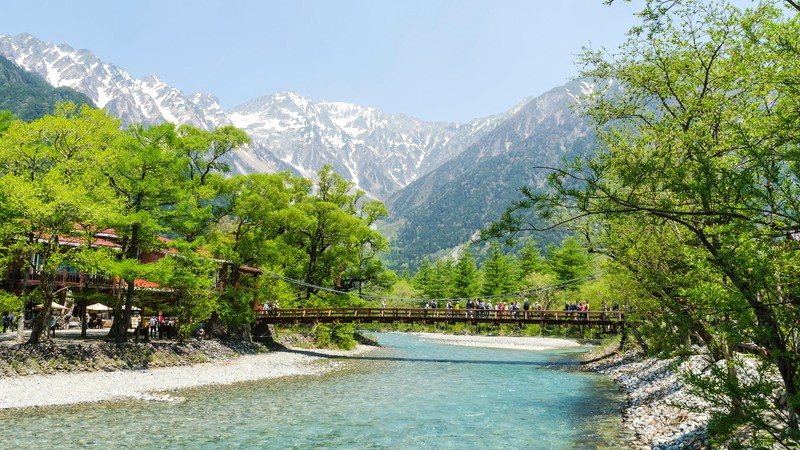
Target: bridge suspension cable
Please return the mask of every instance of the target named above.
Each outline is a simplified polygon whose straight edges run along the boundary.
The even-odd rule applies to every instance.
[[[343,291],[321,286],[295,279],[270,271],[264,270],[264,273],[288,283],[321,291],[337,294],[356,296],[363,299],[372,300],[392,300],[412,302],[433,301],[441,302],[454,301],[458,301],[470,299],[479,300],[493,300],[514,297],[523,297],[537,293],[562,289],[568,286],[597,279],[607,271],[602,271],[565,281],[555,284],[513,292],[483,296],[440,298],[424,298],[392,297]]]

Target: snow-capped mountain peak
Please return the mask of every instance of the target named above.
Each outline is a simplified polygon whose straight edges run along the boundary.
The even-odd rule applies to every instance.
[[[479,119],[467,124],[425,122],[408,116],[384,113],[374,108],[339,102],[315,101],[296,92],[283,92],[257,98],[225,112],[215,97],[204,93],[185,94],[154,75],[136,79],[119,67],[101,61],[88,50],[76,50],[66,45],[57,45],[39,40],[27,33],[15,36],[0,36],[0,54],[25,69],[39,74],[54,86],[67,86],[85,94],[111,115],[120,118],[124,125],[135,123],[154,124],[166,121],[207,129],[232,124],[246,131],[253,140],[249,150],[235,153],[230,162],[235,171],[242,173],[269,172],[288,169],[310,178],[325,164],[331,165],[335,171],[375,198],[384,199],[458,154],[498,125],[506,115]]]

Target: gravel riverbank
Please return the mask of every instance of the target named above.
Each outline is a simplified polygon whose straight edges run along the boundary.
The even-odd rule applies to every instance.
[[[611,378],[628,396],[627,406],[623,409],[623,424],[636,436],[636,448],[645,449],[673,450],[682,449],[709,449],[708,435],[704,432],[709,419],[708,415],[689,411],[680,406],[689,404],[698,405],[700,400],[690,395],[673,367],[677,364],[677,371],[696,370],[700,367],[700,360],[694,357],[680,363],[677,359],[663,359],[647,358],[642,354],[635,351],[628,351],[623,353],[607,355],[585,365],[585,369],[603,374]],[[593,357],[603,356],[594,353]]]
[[[125,344],[119,345],[107,342],[87,341],[70,343],[60,342],[34,346],[5,344],[0,347],[0,409],[9,409],[83,403],[128,398],[161,401],[180,400],[169,393],[178,389],[293,376],[315,376],[338,368],[333,356],[351,355],[367,351],[374,347],[360,346],[355,351],[313,350],[292,350],[270,351],[258,345],[212,341],[179,343]]]
[[[430,333],[410,333],[410,334],[449,345],[454,345],[476,347],[510,349],[533,351],[539,351],[552,350],[562,348],[568,348],[579,347],[582,345],[574,340],[559,338],[540,337],[530,336],[495,336],[473,335],[453,335]]]

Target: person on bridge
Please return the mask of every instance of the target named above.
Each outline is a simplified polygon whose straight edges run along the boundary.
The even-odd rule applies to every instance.
[[[381,304],[381,309],[380,316],[383,317],[385,316],[386,303],[385,299],[382,299]]]

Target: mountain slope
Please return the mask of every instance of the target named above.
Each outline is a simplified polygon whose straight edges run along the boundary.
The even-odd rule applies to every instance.
[[[55,88],[37,75],[26,71],[18,67],[7,59],[0,56],[0,110],[9,110],[17,117],[26,121],[31,121],[53,113],[55,104],[62,102],[71,102],[79,105],[86,104],[94,106],[91,100],[85,95],[68,88]]]
[[[186,95],[154,76],[138,80],[116,66],[104,63],[87,50],[75,50],[68,46],[43,42],[28,34],[0,37],[0,53],[24,68],[42,76],[54,86],[68,86],[86,94],[100,107],[105,108],[112,116],[119,117],[124,125],[135,123],[153,124],[167,121],[209,129],[222,125],[233,124],[247,131],[253,142],[248,152],[236,152],[228,162],[240,173],[267,172],[287,170],[311,178],[325,163],[333,166],[336,171],[375,198],[384,199],[458,154],[505,119],[508,113],[462,124],[426,122],[399,114],[387,114],[375,109],[346,103],[314,102],[295,93],[283,93],[255,99],[229,111],[223,111],[215,97],[200,93]]]
[[[315,101],[292,92],[260,97],[225,112],[213,96],[201,93],[186,95],[154,76],[138,80],[116,66],[104,63],[86,50],[75,51],[68,46],[46,43],[26,34],[15,36],[0,36],[0,53],[25,69],[40,74],[53,86],[70,86],[83,93],[125,124],[139,122],[150,124],[167,120],[179,124],[189,124],[205,129],[232,124],[247,131],[253,142],[248,150],[235,152],[228,161],[238,174],[288,171],[310,178],[325,164],[374,198],[386,201],[392,219],[382,225],[393,242],[393,259],[417,261],[424,255],[447,251],[467,240],[501,214],[516,196],[521,185],[542,186],[547,173],[533,166],[557,166],[562,158],[593,149],[588,125],[569,111],[573,96],[583,88],[575,82],[525,101],[508,112],[463,124],[426,122],[400,114],[389,114],[367,107],[347,103]]]
[[[498,218],[514,199],[519,199],[518,188],[524,185],[541,188],[544,184],[548,171],[536,166],[558,167],[564,159],[585,152],[593,151],[594,140],[587,122],[569,110],[574,101],[572,94],[580,91],[583,87],[578,83],[570,83],[529,101],[492,131],[456,157],[394,195],[386,202],[392,217],[380,227],[393,238],[392,260],[410,262],[413,266],[426,255],[447,251],[466,242],[482,228]],[[554,236],[536,236],[537,241],[544,243]]]
[[[113,117],[119,117],[124,125],[133,123],[156,124],[165,121],[192,125],[206,129],[229,124],[216,100],[202,94],[187,96],[154,76],[139,80],[135,79],[123,70],[113,65],[104,63],[87,50],[75,50],[66,45],[57,45],[41,41],[28,34],[22,34],[15,36],[0,36],[0,54],[26,70],[38,74],[55,87],[69,87],[85,94],[100,108],[105,108]]]
[[[228,116],[234,125],[247,131],[254,143],[253,150],[247,155],[237,155],[236,165],[242,173],[262,162],[275,164],[276,160],[308,177],[313,177],[315,172],[325,164],[331,164],[337,173],[356,182],[357,186],[377,198],[385,198],[456,155],[470,144],[493,129],[505,116],[497,116],[462,124],[424,122],[408,116],[387,114],[375,109],[346,103],[316,102],[292,92],[258,98],[228,112]]]

